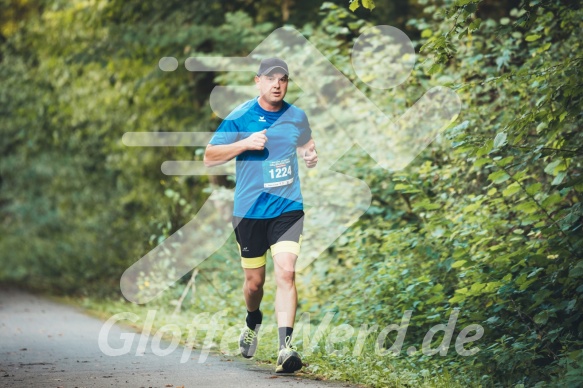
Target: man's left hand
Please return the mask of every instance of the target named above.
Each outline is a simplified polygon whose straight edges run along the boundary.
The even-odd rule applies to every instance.
[[[307,167],[311,168],[315,167],[318,161],[318,156],[314,145],[312,144],[305,152],[303,157]]]

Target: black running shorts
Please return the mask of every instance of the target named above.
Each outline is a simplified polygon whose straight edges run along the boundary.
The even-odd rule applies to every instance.
[[[297,210],[284,213],[277,217],[266,219],[257,219],[234,217],[232,221],[240,253],[243,268],[258,268],[266,265],[266,258],[267,250],[271,249],[272,257],[281,252],[292,253],[299,256],[303,228],[304,214],[303,210]]]

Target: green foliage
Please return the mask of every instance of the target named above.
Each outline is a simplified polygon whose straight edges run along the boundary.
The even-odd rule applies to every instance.
[[[386,360],[373,355],[374,344],[368,344],[361,356],[341,355],[322,348],[313,355],[311,373],[379,386],[463,385],[504,386],[579,386],[583,378],[581,295],[583,291],[582,209],[581,54],[581,6],[560,0],[486,3],[480,0],[412,1],[377,7],[371,15],[383,15],[376,24],[400,24],[414,41],[419,61],[407,83],[389,91],[369,88],[353,74],[349,53],[359,32],[374,23],[361,19],[359,5],[372,10],[374,2],[354,0],[349,4],[324,3],[318,14],[313,5],[298,5],[289,20],[304,23],[303,33],[387,115],[397,118],[432,86],[445,85],[454,88],[464,104],[459,118],[404,170],[390,172],[380,169],[356,146],[333,167],[368,183],[374,199],[366,214],[298,277],[300,312],[339,311],[338,323],[388,325],[399,321],[405,309],[414,311],[404,347],[419,346],[429,327],[446,322],[453,307],[460,310],[456,332],[473,323],[485,327],[477,355],[462,357],[451,349],[447,356],[399,355]],[[126,147],[119,141],[127,131],[210,131],[219,123],[208,105],[208,95],[216,84],[245,80],[242,75],[159,71],[155,66],[161,56],[221,55],[245,56],[282,21],[282,9],[264,2],[203,3],[170,1],[36,2],[10,1],[11,12],[0,17],[0,113],[3,117],[0,141],[0,279],[67,293],[83,293],[94,297],[118,293],[121,272],[191,219],[208,195],[208,177],[167,177],[159,171],[164,160],[201,160],[202,150]],[[195,296],[183,303],[183,315],[226,309],[234,326],[241,320],[240,272],[232,240],[199,268]],[[173,257],[158,262],[162,279],[143,278],[143,287],[156,288],[172,270]],[[184,279],[156,302],[172,310],[188,279]],[[308,178],[305,184],[335,191],[333,180]],[[328,113],[340,116],[350,110],[341,105]],[[273,289],[266,292],[264,305],[273,306]],[[260,359],[272,359],[270,351],[261,349]],[[111,309],[128,309],[122,302]]]
[[[350,0],[349,7],[350,10],[354,12],[355,11],[362,5],[365,8],[369,10],[373,10],[375,8],[375,4],[374,1],[370,0]]]
[[[460,324],[480,323],[486,330],[476,357],[424,360],[438,369],[457,364],[463,371],[481,370],[488,383],[535,385],[538,381],[574,385],[582,379],[578,351],[582,344],[580,296],[582,259],[581,167],[583,154],[580,111],[582,94],[578,80],[582,58],[578,55],[581,8],[556,1],[528,3],[493,18],[480,10],[481,1],[457,1],[437,14],[435,5],[428,5],[425,10],[429,16],[410,20],[426,40],[421,47],[421,61],[432,82],[451,79],[464,104],[460,118],[406,170],[392,174],[376,169],[363,158],[359,176],[373,189],[373,204],[366,217],[337,243],[332,256],[337,265],[325,267],[326,282],[318,285],[316,294],[339,295],[337,308],[348,313],[352,322],[394,322],[407,309],[413,309],[418,335],[409,338],[415,345],[421,341],[429,323],[444,319],[450,308],[460,307]]]
[[[119,141],[129,131],[209,131],[219,123],[206,103],[213,79],[182,70],[180,77],[170,77],[155,67],[161,55],[188,55],[208,49],[209,43],[231,40],[240,46],[228,55],[241,55],[259,43],[268,25],[258,25],[257,29],[241,33],[254,22],[244,13],[224,14],[215,10],[217,26],[193,24],[171,4],[152,13],[131,11],[129,2],[94,4],[74,2],[44,9],[43,17],[32,18],[20,27],[2,47],[0,100],[3,120],[0,148],[3,156],[0,164],[2,220],[0,227],[2,262],[0,278],[23,281],[32,286],[68,292],[78,291],[110,294],[119,292],[119,276],[129,265],[189,220],[208,195],[203,192],[207,178],[167,177],[159,171],[164,160],[203,158],[188,148],[128,148]],[[203,21],[207,14],[198,12],[195,16]],[[187,26],[177,34],[178,25]],[[180,194],[168,196],[170,190]],[[226,27],[238,25],[241,30]]]

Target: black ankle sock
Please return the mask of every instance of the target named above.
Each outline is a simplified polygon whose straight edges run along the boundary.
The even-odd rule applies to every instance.
[[[258,309],[254,311],[248,311],[247,315],[246,320],[247,327],[251,329],[251,330],[255,330],[257,325],[258,325],[262,323],[262,314],[260,310],[261,309]]]
[[[278,328],[279,338],[279,347],[280,351],[281,349],[286,347],[286,343],[285,342],[287,337],[289,336],[291,341],[292,334],[293,332],[293,328],[291,327],[280,327]]]

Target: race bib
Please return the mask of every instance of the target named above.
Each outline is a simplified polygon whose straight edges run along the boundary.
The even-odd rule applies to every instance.
[[[294,173],[292,165],[292,158],[281,159],[283,160],[271,161],[263,161],[263,172],[264,186],[265,188],[283,186],[291,184],[294,180]]]

